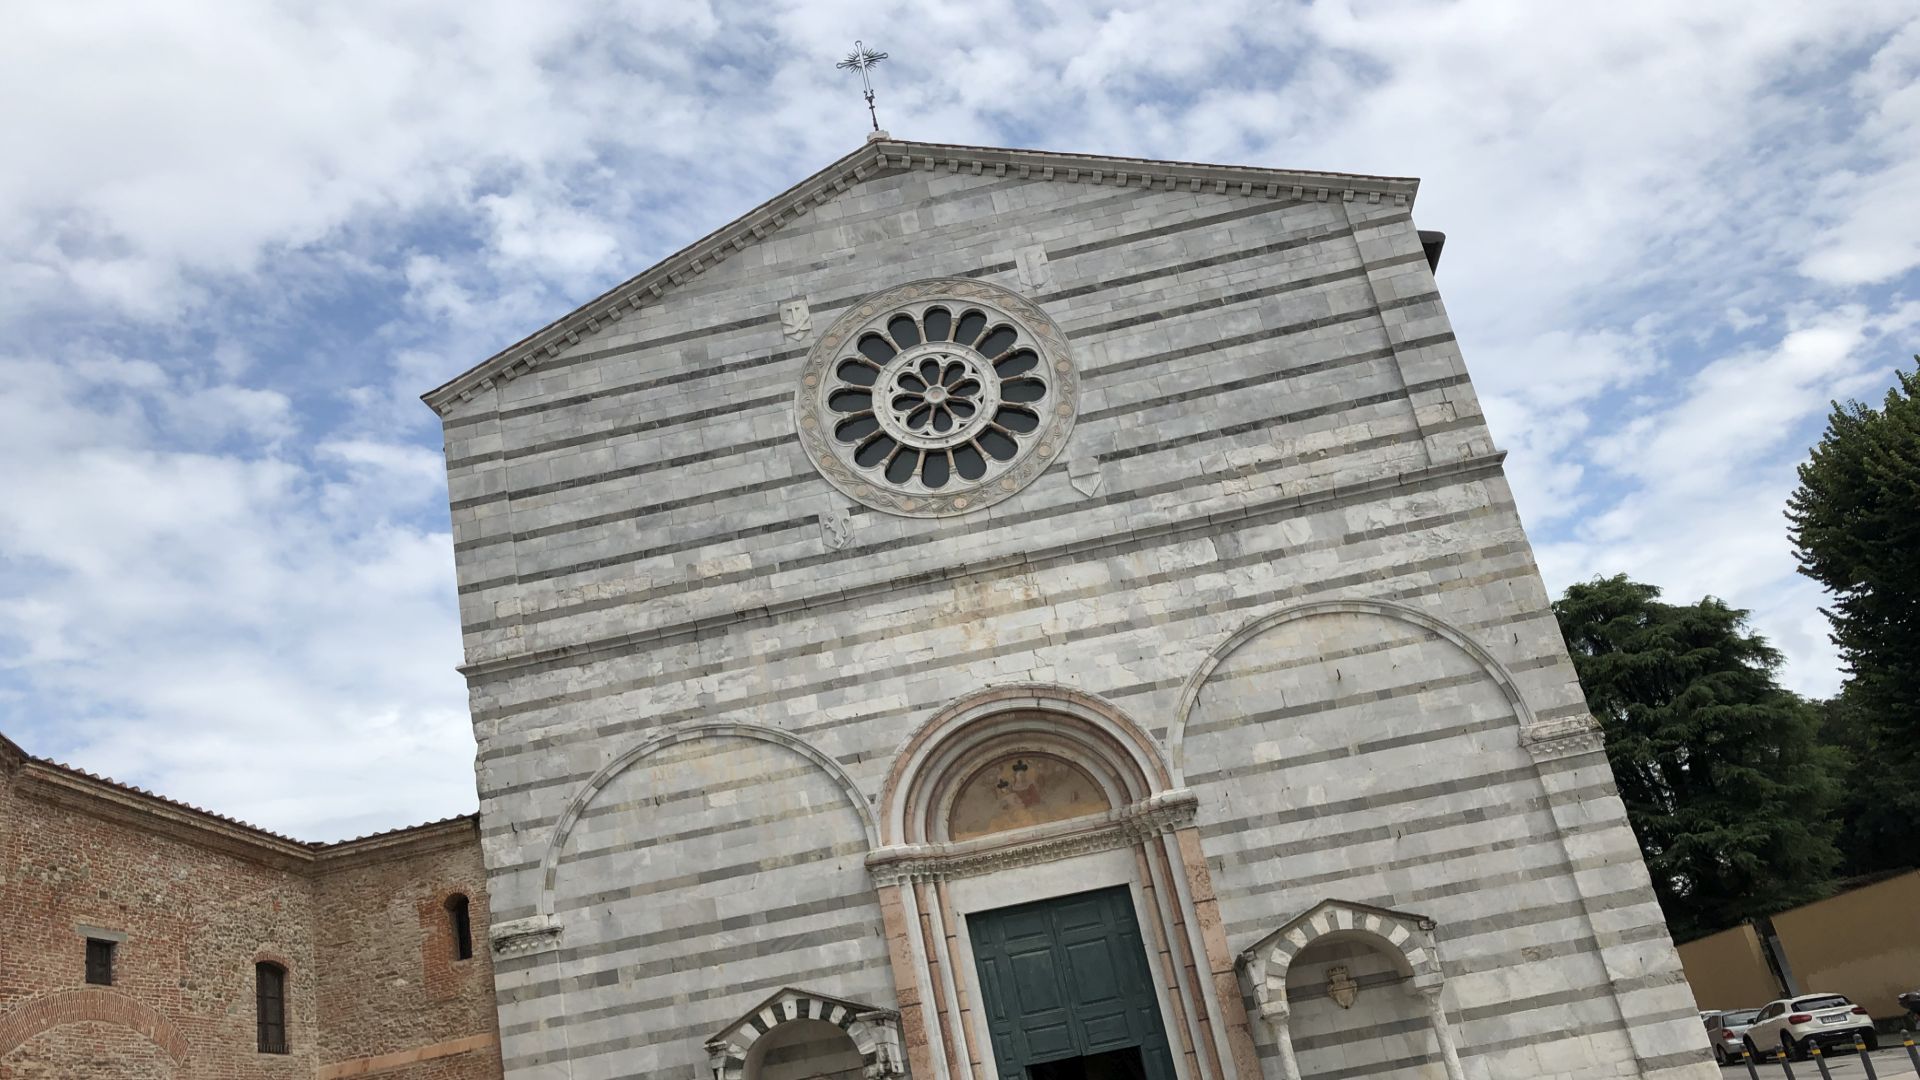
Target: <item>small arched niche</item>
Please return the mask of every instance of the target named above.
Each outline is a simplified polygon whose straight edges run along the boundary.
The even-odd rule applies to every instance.
[[[1281,926],[1240,955],[1239,963],[1272,1037],[1281,1080],[1296,1080],[1354,1066],[1382,1075],[1406,1066],[1438,1071],[1450,1080],[1465,1080],[1442,997],[1444,977],[1437,953],[1433,920],[1426,916],[1329,898]]]
[[[798,1019],[777,1026],[755,1042],[745,1060],[743,1080],[863,1080],[865,1063],[859,1049],[845,1030],[835,1024],[820,1019]]]

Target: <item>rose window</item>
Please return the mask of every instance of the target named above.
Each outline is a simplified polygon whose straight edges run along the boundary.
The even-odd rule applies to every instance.
[[[909,285],[866,301],[840,320],[816,346],[800,396],[802,440],[827,477],[848,494],[879,508],[914,514],[961,512],[1006,497],[1032,479],[1056,455],[1073,417],[1073,373],[1059,332],[1039,309],[1019,296],[975,280]]]

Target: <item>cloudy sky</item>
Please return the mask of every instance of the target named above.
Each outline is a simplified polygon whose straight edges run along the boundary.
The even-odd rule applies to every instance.
[[[1687,600],[1711,592],[1745,608],[1789,657],[1788,685],[1821,696],[1840,681],[1812,585],[1796,577],[1780,509],[1832,397],[1878,397],[1920,343],[1920,16],[1910,0],[1808,4],[1499,2],[1066,4],[1044,0],[577,3],[61,2],[15,5],[0,41],[0,322],[0,729],[27,748],[308,839],[331,839],[471,809],[474,799],[437,423],[416,395],[859,145],[867,118],[856,91],[832,65],[859,36],[893,54],[878,76],[883,125],[902,138],[1423,177],[1418,223],[1450,234],[1440,282],[1551,587],[1622,570]]]

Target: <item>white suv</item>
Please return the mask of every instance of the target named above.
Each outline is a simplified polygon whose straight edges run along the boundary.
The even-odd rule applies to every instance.
[[[1775,1001],[1762,1008],[1744,1036],[1745,1047],[1757,1057],[1778,1046],[1796,1060],[1805,1060],[1812,1045],[1820,1045],[1825,1051],[1837,1047],[1853,1048],[1856,1037],[1870,1049],[1877,1049],[1877,1039],[1872,1022],[1865,1009],[1836,994],[1815,994]]]

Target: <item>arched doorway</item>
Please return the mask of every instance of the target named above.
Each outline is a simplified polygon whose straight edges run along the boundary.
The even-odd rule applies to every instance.
[[[1138,1052],[1146,1078],[1259,1077],[1194,822],[1194,797],[1174,786],[1159,746],[1140,726],[1104,700],[1062,688],[1021,684],[968,696],[934,716],[909,739],[896,758],[880,800],[882,845],[867,859],[881,896],[914,1075],[943,1079],[974,1075],[1057,1075],[1063,1080],[1109,1075],[1102,1052]],[[1086,965],[1108,964],[1129,991],[1111,1000],[1077,1000],[1094,980],[1072,978],[1076,948]],[[1050,1009],[1059,1011],[1059,1029],[1043,1033]]]

